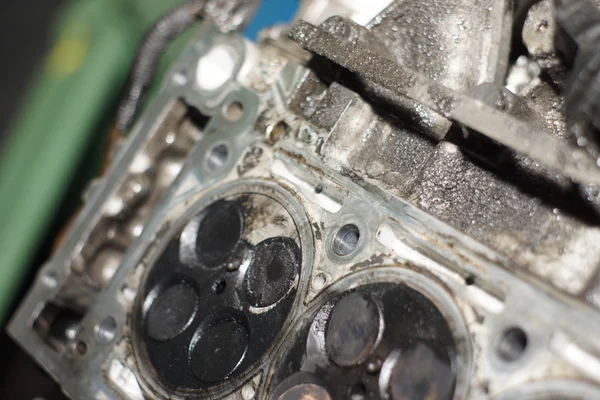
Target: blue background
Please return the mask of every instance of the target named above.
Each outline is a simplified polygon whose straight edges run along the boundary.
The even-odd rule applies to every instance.
[[[271,26],[277,23],[285,23],[290,21],[294,16],[299,4],[298,0],[263,0],[255,18],[251,24],[246,30],[245,34],[249,38],[254,40],[261,29]]]

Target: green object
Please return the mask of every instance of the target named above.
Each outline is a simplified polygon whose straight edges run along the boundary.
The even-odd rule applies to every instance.
[[[145,32],[158,17],[181,0],[81,0],[70,3],[60,19],[55,36],[55,45],[45,61],[20,113],[15,120],[0,161],[0,324],[4,323],[15,294],[20,288],[24,275],[65,196],[70,184],[81,170],[97,171],[98,164],[87,165],[83,157],[90,146],[104,139],[96,137],[98,132],[108,133],[108,114],[118,100],[137,47]],[[176,56],[192,33],[188,33],[174,43],[163,57],[159,71],[163,72]],[[94,148],[98,156],[103,150],[101,145]]]

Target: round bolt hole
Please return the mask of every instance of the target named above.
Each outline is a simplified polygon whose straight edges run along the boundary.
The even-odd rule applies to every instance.
[[[272,143],[274,143],[283,137],[290,129],[289,125],[285,121],[281,121],[273,126],[268,126],[266,130],[266,135],[268,140]]]
[[[224,115],[227,120],[231,122],[235,122],[239,121],[242,117],[244,113],[244,109],[243,105],[239,102],[236,101],[231,103],[226,107],[224,111]]]
[[[321,184],[318,184],[315,188],[314,190],[315,194],[321,194],[323,192],[324,188],[325,187]]]
[[[528,343],[528,339],[526,334],[521,328],[510,328],[501,335],[497,348],[497,352],[501,359],[507,362],[513,362],[519,359],[526,350]]]
[[[96,325],[94,329],[96,340],[101,344],[107,344],[111,342],[115,338],[117,329],[117,325],[116,321],[113,317],[109,316],[104,319],[103,321]]]
[[[227,285],[227,282],[223,279],[219,279],[212,283],[211,290],[214,294],[218,295],[222,294],[225,290]]]
[[[488,395],[490,391],[488,382],[487,384],[486,382],[482,383],[481,388],[482,392],[486,395]]]
[[[129,302],[133,302],[137,293],[136,289],[131,287],[127,285],[123,285],[121,289],[122,294],[125,300]]]
[[[228,159],[229,155],[229,151],[228,147],[224,144],[219,144],[211,149],[207,156],[206,163],[206,168],[211,172],[217,171],[223,167],[226,163]]]
[[[350,400],[363,400],[365,399],[366,389],[363,383],[356,383],[350,388],[349,392],[349,396]]]
[[[468,286],[470,286],[474,284],[475,282],[475,277],[471,275],[470,275],[465,278],[465,284]]]
[[[358,245],[360,238],[360,234],[359,230],[357,226],[352,224],[348,224],[339,229],[334,238],[333,245],[333,250],[336,255],[341,256],[347,256],[353,252]]]
[[[327,277],[324,273],[320,273],[314,277],[312,284],[312,289],[315,291],[321,291],[327,282]]]
[[[84,341],[80,341],[76,343],[74,348],[77,353],[82,356],[86,354],[87,352],[87,345]]]

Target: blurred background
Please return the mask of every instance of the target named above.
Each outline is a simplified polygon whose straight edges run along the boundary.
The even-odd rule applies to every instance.
[[[0,296],[0,325],[2,329],[34,278],[37,270],[50,255],[57,236],[80,206],[82,192],[89,181],[98,175],[109,127],[139,41],[155,20],[182,0],[20,0],[1,2],[0,7]],[[6,335],[3,329],[0,338],[0,352],[5,360],[0,365],[0,399],[65,399],[58,386],[37,367]],[[298,6],[298,0],[263,0],[258,15],[244,34],[253,40],[263,27],[291,20]],[[162,58],[157,79],[146,100],[150,101],[158,86],[160,78],[194,33],[190,30],[168,48]]]

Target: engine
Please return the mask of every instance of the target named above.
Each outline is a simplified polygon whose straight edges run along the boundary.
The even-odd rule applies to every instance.
[[[256,44],[243,38],[237,31],[250,17],[255,2],[193,1],[167,16],[156,36],[150,35],[139,53],[156,55],[162,48],[160,32],[181,30],[191,24],[190,3],[200,17],[196,34],[163,82],[161,90],[113,153],[109,172],[92,183],[85,194],[86,204],[53,257],[47,262],[10,323],[9,332],[73,399],[229,399],[318,400],[599,399],[600,395],[600,59],[599,43],[600,7],[592,1],[418,0],[381,1],[305,0],[293,24],[266,29]],[[152,76],[151,63],[139,62],[132,76],[133,96],[126,97],[116,122],[124,131],[134,119],[143,81],[136,87],[137,77]]]

